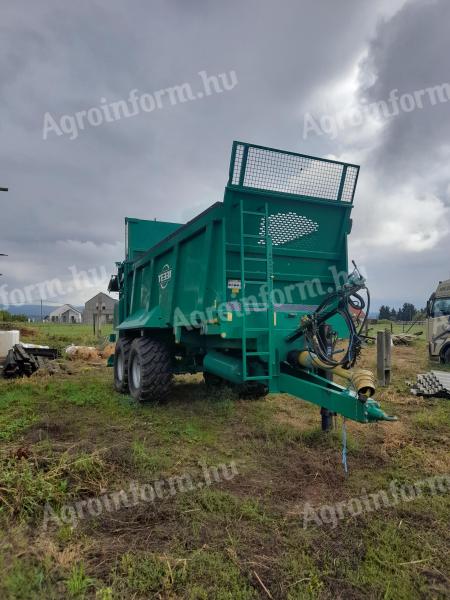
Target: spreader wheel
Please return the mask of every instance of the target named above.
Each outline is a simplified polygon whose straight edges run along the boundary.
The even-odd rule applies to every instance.
[[[114,363],[114,385],[116,390],[120,393],[128,393],[128,363],[131,346],[131,341],[125,338],[119,338],[115,346]]]
[[[237,385],[237,390],[240,398],[251,400],[255,400],[261,398],[265,396],[269,393],[269,389],[267,385],[263,383],[252,381]]]
[[[167,398],[172,384],[172,365],[171,356],[165,343],[159,340],[143,337],[134,340],[132,344],[128,364],[128,371],[129,389],[131,396],[140,402],[163,401]]]
[[[449,365],[450,365],[450,346],[444,351],[443,356],[443,363]]]
[[[223,387],[225,387],[227,383],[227,381],[220,377],[214,374],[204,371],[203,376],[205,384],[208,388],[215,389]]]

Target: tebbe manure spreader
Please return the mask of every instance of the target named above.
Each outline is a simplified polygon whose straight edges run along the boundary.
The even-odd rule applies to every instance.
[[[375,390],[374,377],[370,371],[353,369],[363,343],[362,326],[355,317],[368,312],[365,281],[356,268],[348,275],[347,240],[352,224],[350,217],[359,170],[359,166],[234,141],[224,200],[215,204],[184,225],[173,223],[126,218],[126,257],[110,281],[109,290],[119,292],[115,321],[117,342],[114,359],[115,388],[141,401],[160,400],[168,396],[173,374],[203,371],[206,384],[214,386],[228,383],[237,387],[242,394],[288,393],[321,407],[323,429],[328,429],[335,413],[362,423],[390,419],[372,398]],[[344,385],[332,381],[336,375]]]

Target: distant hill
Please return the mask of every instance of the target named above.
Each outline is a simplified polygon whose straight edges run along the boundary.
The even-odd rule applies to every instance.
[[[25,315],[29,318],[40,319],[41,315],[41,308],[40,304],[26,304],[22,305],[11,305],[7,307],[0,305],[0,310],[6,310],[10,313],[14,315]],[[65,304],[63,303],[56,305],[42,305],[42,314],[44,318],[51,312],[59,306]],[[84,310],[84,306],[73,306],[81,311]]]

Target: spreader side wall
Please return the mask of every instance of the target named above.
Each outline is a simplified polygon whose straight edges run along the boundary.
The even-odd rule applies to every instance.
[[[223,205],[218,203],[210,209],[147,252],[143,258],[129,265],[129,271],[123,293],[124,309],[124,317],[118,329],[149,328],[172,328],[177,325],[203,321],[208,314],[208,309],[217,305],[223,297],[225,284],[224,274],[225,270]]]

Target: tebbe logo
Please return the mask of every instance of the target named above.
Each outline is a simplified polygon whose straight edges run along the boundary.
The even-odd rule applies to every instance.
[[[162,269],[161,273],[158,276],[158,278],[161,289],[165,289],[172,276],[172,270],[171,268],[167,263]]]

